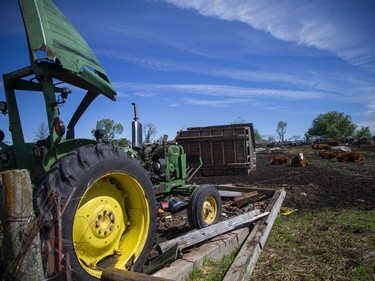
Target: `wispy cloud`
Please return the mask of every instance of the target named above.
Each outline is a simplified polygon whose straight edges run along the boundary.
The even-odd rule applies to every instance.
[[[328,99],[329,95],[324,93],[309,91],[304,91],[282,90],[241,87],[235,86],[204,84],[153,84],[123,83],[117,82],[116,84],[118,88],[126,87],[127,92],[144,96],[156,95],[155,96],[174,94],[178,97],[177,95],[193,95],[217,97],[239,98],[239,100],[234,99],[232,103],[237,102],[242,102],[241,98],[260,98],[264,97],[287,100],[312,100],[322,98]]]
[[[234,104],[248,103],[251,101],[248,99],[229,99],[223,100],[225,99],[220,100],[220,99],[215,100],[195,99],[187,98],[183,100],[187,103],[187,104],[205,106],[216,107],[226,107],[226,106]]]
[[[367,105],[368,110],[363,113],[368,116],[373,116],[375,120],[375,97],[373,97],[369,102]]]
[[[246,23],[255,29],[267,32],[278,39],[289,41],[331,52],[352,64],[375,70],[375,39],[373,13],[374,5],[369,5],[372,0],[364,0],[361,5],[355,5],[349,1],[344,2],[340,1],[282,1],[265,0],[261,1],[251,0],[245,1],[241,0],[229,1],[214,0],[210,1],[200,0],[163,0],[181,8],[197,10],[201,15],[232,21],[238,21]]]
[[[194,62],[195,61],[186,62],[182,60],[165,59],[152,57],[143,57],[135,55],[129,55],[112,50],[102,50],[101,53],[111,57],[117,59],[151,70],[163,72],[172,72],[200,74],[228,79],[235,81],[273,83],[279,87],[282,85],[287,88],[297,89],[306,89],[313,92],[325,92],[342,96],[346,96],[347,98],[360,99],[367,98],[367,94],[372,95],[375,88],[375,83],[357,74],[349,73],[342,71],[328,72],[297,68],[286,71],[268,70],[251,70],[237,67],[235,68],[230,66],[226,67],[219,66],[214,63]]]

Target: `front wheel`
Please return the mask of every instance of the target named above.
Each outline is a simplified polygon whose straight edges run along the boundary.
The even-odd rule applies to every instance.
[[[194,190],[190,198],[188,206],[188,218],[190,226],[194,228],[200,229],[216,223],[219,221],[221,214],[222,204],[220,195],[216,187],[212,185],[201,185]]]
[[[62,199],[62,207],[68,201],[67,207],[61,218],[63,246],[63,253],[70,253],[72,274],[78,279],[85,280],[96,280],[100,278],[103,270],[108,267],[130,270],[140,271],[147,259],[152,246],[156,229],[156,202],[152,184],[146,172],[138,161],[126,154],[121,149],[105,145],[100,144],[81,147],[68,154],[56,162],[51,169],[40,181],[39,195],[46,194],[49,189],[57,191]]]

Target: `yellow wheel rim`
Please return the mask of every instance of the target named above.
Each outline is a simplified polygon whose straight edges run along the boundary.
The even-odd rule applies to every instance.
[[[130,175],[123,172],[111,172],[103,176],[90,184],[81,199],[76,210],[73,223],[73,241],[76,255],[82,267],[90,274],[100,279],[103,268],[107,266],[124,269],[126,265],[131,265],[131,261],[138,258],[142,251],[146,243],[150,224],[150,215],[148,203],[142,187],[138,181]]]
[[[212,224],[214,222],[218,212],[218,206],[216,200],[214,196],[208,196],[204,202],[202,208],[202,215],[204,222],[208,225]]]

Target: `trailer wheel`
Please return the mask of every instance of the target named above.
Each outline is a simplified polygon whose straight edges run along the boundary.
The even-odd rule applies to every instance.
[[[216,223],[219,221],[221,214],[222,204],[220,195],[218,191],[215,186],[209,185],[201,185],[194,190],[190,198],[188,206],[188,219],[191,227],[199,229]]]
[[[148,175],[139,162],[128,155],[118,148],[107,145],[98,144],[85,146],[71,152],[56,162],[41,180],[37,194],[41,197],[46,197],[49,191],[56,191],[61,197],[61,206],[67,205],[61,218],[62,232],[63,254],[69,253],[71,258],[70,265],[74,280],[98,280],[101,276],[103,270],[107,267],[140,271],[148,258],[149,252],[152,247],[157,224],[156,203],[153,187]],[[53,216],[57,219],[56,214],[52,212]]]

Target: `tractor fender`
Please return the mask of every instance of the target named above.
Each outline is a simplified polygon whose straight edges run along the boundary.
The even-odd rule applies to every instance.
[[[70,139],[72,140],[67,140],[57,144],[51,148],[47,151],[43,158],[43,167],[47,172],[53,164],[59,159],[70,152],[76,149],[77,148],[91,144],[97,144],[98,142],[94,140],[84,139]]]

